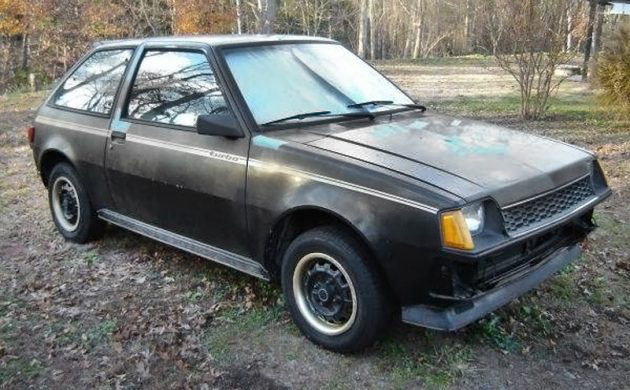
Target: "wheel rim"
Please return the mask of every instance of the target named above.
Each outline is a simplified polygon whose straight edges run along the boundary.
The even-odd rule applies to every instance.
[[[357,311],[357,301],[355,289],[351,279],[340,263],[330,256],[322,253],[311,253],[302,257],[297,264],[293,276],[293,292],[299,311],[309,324],[321,333],[332,336],[341,334],[349,330],[355,322]]]
[[[72,183],[68,178],[62,176],[57,178],[53,183],[52,192],[52,207],[55,218],[64,230],[70,232],[75,231],[78,227],[80,219],[80,203],[76,189]]]

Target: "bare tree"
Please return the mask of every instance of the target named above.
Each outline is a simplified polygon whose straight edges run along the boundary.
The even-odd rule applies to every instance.
[[[466,0],[465,5],[466,9],[465,9],[463,29],[463,49],[466,54],[470,51],[470,40],[472,12],[472,7],[471,0]]]
[[[596,21],[596,25],[593,31],[593,35],[592,40],[593,40],[592,55],[592,63],[591,68],[595,69],[601,47],[602,35],[603,26],[604,22],[604,11],[605,13],[604,5],[600,3],[598,6],[598,9]]]
[[[598,4],[598,0],[590,0],[590,6],[588,24],[586,40],[585,42],[584,57],[582,69],[582,79],[585,80],[588,78],[588,67],[590,59],[592,44],[593,32],[596,13]]]
[[[573,35],[569,28],[571,26],[572,22],[572,16],[570,10],[571,9],[567,9],[566,20],[566,29],[567,27],[566,36],[566,45],[565,47],[567,51],[569,51],[573,49]]]
[[[362,58],[366,58],[367,41],[368,19],[367,0],[360,0],[359,24],[358,39],[357,51],[358,55]]]
[[[338,40],[364,58],[415,58],[483,53],[483,48],[492,48],[493,53],[510,52],[512,43],[508,30],[514,20],[505,16],[504,5],[523,1],[491,0],[288,0],[114,0],[109,1],[63,0],[0,0],[0,90],[4,88],[27,72],[36,71],[44,80],[57,77],[95,40],[177,34],[276,32],[291,34],[324,35]],[[565,47],[588,50],[586,65],[598,44],[580,44],[588,36],[597,36],[603,20],[601,14],[587,23],[589,1],[584,0],[537,0],[548,7],[558,7],[568,1],[572,5],[561,20]],[[594,34],[587,34],[586,28],[594,24]],[[557,25],[537,26],[555,31]],[[609,16],[606,21],[612,23],[616,20]],[[540,50],[548,51],[547,46],[542,45]],[[606,34],[610,29],[604,28],[601,33]],[[11,30],[15,24],[19,30]]]
[[[414,17],[413,21],[413,25],[415,29],[415,36],[413,53],[412,58],[417,59],[420,51],[422,28],[423,28],[423,18],[424,14],[423,9],[423,4],[424,4],[423,0],[417,0],[415,4],[414,12],[413,13]]]
[[[235,8],[236,18],[236,26],[237,34],[242,34],[242,19],[241,12],[242,14],[241,7],[241,1],[239,0],[235,0],[235,5],[234,3]]]
[[[368,9],[369,31],[370,58],[373,61],[376,57],[376,28],[377,28],[375,20],[375,11],[374,13],[375,4],[374,6],[375,0],[368,0]]]
[[[300,19],[299,19],[302,32],[308,35],[319,35],[323,28],[324,23],[328,20],[328,35],[332,35],[332,26],[331,22],[332,16],[331,7],[331,0],[296,0],[294,13],[299,13]],[[284,6],[285,10],[290,7],[285,2]]]
[[[170,33],[177,33],[176,18],[176,1],[171,1],[169,4],[163,0],[141,0],[137,1],[127,0],[120,0],[131,19],[132,36],[157,35],[166,35]],[[171,11],[168,6],[173,7]]]
[[[276,0],[258,0],[258,7],[260,14],[260,32],[264,34],[271,34],[273,31],[273,25],[276,18],[277,8]]]
[[[572,8],[572,3],[579,0],[556,0],[552,1],[524,0],[517,2],[509,0],[496,0],[492,3],[488,2],[488,12],[493,11],[496,17],[490,19],[491,27],[497,37],[501,32],[496,30],[500,28],[505,36],[501,50],[495,50],[495,57],[499,66],[513,76],[518,83],[521,97],[521,114],[523,118],[529,119],[541,117],[548,107],[548,101],[551,94],[557,89],[564,78],[553,78],[557,66],[570,60],[574,53],[565,51],[564,46],[566,42],[566,30],[563,22],[566,18],[566,11]]]

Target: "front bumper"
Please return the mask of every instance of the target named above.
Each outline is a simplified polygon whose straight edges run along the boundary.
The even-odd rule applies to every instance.
[[[482,293],[470,299],[460,302],[456,305],[447,307],[438,307],[426,305],[411,305],[402,307],[402,322],[434,329],[452,331],[463,327],[468,324],[497,309],[534,288],[573,260],[579,257],[581,252],[578,244],[571,245],[559,248],[527,272],[493,289]]]

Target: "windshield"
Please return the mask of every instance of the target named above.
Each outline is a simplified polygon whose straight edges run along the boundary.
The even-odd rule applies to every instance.
[[[385,109],[390,110],[394,107],[382,105],[347,107],[354,104],[371,101],[390,101],[396,104],[413,104],[411,100],[394,85],[363,61],[338,44],[302,43],[298,44],[283,44],[229,49],[225,51],[226,61],[241,92],[257,123],[262,124],[305,113],[328,111],[332,114],[354,113],[367,110],[376,111]]]

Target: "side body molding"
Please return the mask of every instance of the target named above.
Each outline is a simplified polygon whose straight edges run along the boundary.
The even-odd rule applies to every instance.
[[[98,216],[104,220],[155,240],[224,265],[248,274],[265,280],[269,280],[268,272],[258,263],[248,258],[192,239],[140,221],[106,209],[102,209],[98,211]]]

